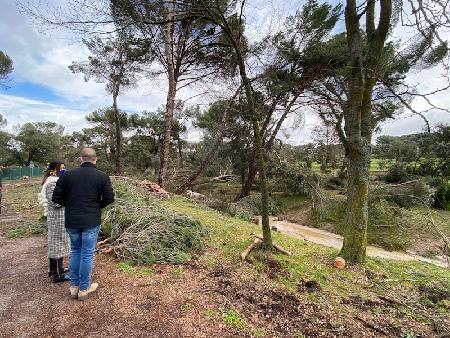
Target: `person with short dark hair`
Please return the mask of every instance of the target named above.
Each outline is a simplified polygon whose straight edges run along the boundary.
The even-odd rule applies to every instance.
[[[70,268],[70,296],[75,299],[84,300],[98,288],[98,283],[91,283],[93,267],[93,258],[101,222],[101,209],[114,202],[114,194],[110,180],[108,176],[96,168],[97,157],[94,148],[85,148],[81,151],[80,160],[81,164],[79,168],[69,170],[58,180],[53,194],[52,201],[65,207],[65,226],[70,238],[71,245]]]
[[[59,161],[52,161],[48,166],[43,176],[41,192],[37,195],[44,207],[44,214],[47,218],[48,238],[48,253],[50,269],[48,273],[54,283],[60,283],[69,281],[69,277],[65,275],[66,270],[63,265],[64,257],[69,255],[70,251],[70,247],[69,238],[65,229],[65,211],[62,205],[52,202],[52,195],[58,180],[64,171],[65,165]]]

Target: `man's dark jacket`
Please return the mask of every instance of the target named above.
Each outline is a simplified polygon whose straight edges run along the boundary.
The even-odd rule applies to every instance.
[[[60,205],[65,206],[65,226],[68,228],[90,228],[101,224],[101,209],[114,202],[114,194],[109,177],[104,173],[98,170],[95,165],[89,162],[85,162],[78,168],[65,172],[58,180],[52,196],[52,201]]]

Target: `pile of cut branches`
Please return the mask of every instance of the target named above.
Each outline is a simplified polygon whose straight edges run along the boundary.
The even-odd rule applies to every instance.
[[[183,263],[190,259],[192,252],[200,250],[203,246],[207,231],[199,222],[190,217],[175,213],[162,206],[160,201],[142,187],[134,184],[131,180],[113,179],[113,183],[116,194],[116,202],[103,212],[102,233],[107,239],[101,242],[101,252],[114,252],[118,258],[140,264],[165,263]]]
[[[148,180],[138,180],[123,176],[114,176],[112,177],[116,180],[120,180],[129,182],[148,191],[149,192],[157,196],[165,198],[168,198],[170,195],[165,189],[161,187],[157,184]]]

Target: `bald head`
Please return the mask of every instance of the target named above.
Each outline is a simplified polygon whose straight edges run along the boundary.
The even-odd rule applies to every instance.
[[[81,150],[80,156],[81,162],[91,162],[95,164],[97,160],[97,158],[95,150],[91,148],[86,147]]]

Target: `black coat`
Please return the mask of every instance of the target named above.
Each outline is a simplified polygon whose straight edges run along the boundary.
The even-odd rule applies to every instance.
[[[100,225],[101,221],[101,209],[114,202],[114,194],[109,177],[104,173],[100,171],[91,163],[85,162],[78,168],[65,172],[58,180],[52,196],[52,201],[65,207],[65,224],[66,228],[87,228]]]

